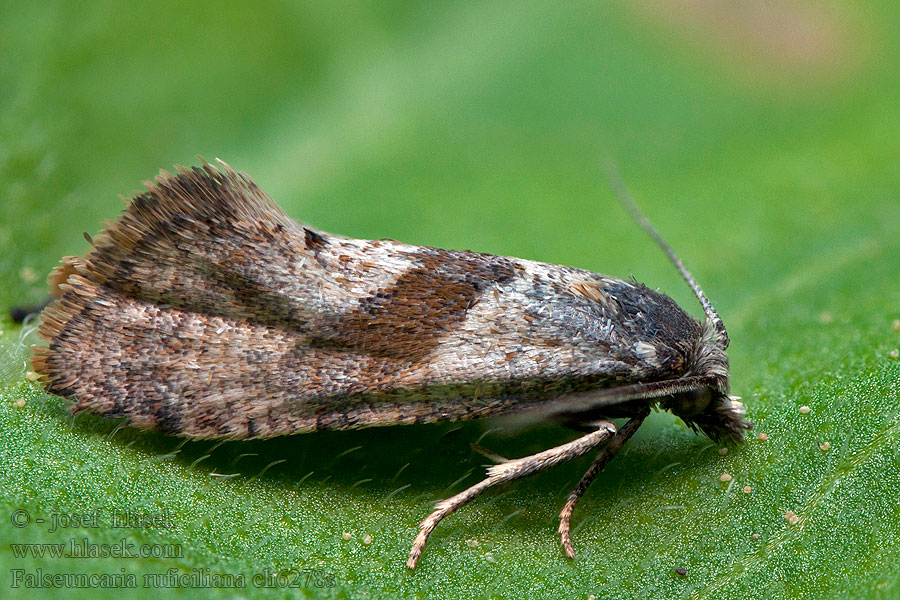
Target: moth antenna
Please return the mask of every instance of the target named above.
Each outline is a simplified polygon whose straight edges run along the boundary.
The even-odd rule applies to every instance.
[[[608,184],[621,204],[635,221],[644,229],[663,251],[678,270],[683,278],[691,288],[701,305],[706,315],[712,322],[717,334],[717,339],[724,349],[729,346],[729,338],[724,323],[694,278],[684,265],[678,256],[642,212],[625,185],[614,162],[610,159],[603,162],[601,166]]]

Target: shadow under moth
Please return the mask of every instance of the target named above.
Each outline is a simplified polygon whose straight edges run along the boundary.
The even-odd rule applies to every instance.
[[[415,568],[431,531],[442,519],[489,488],[545,470],[599,448],[596,458],[566,499],[558,529],[566,556],[574,557],[569,524],[576,503],[599,472],[655,406],[669,410],[712,438],[740,441],[746,428],[741,404],[728,395],[727,333],[721,319],[686,269],[620,187],[622,201],[671,258],[700,301],[707,317],[703,323],[689,315],[670,298],[641,284],[570,267],[478,253],[409,245],[390,240],[360,240],[329,234],[295,222],[243,173],[204,162],[201,167],[161,173],[92,243],[85,257],[65,257],[49,278],[53,300],[42,314],[39,335],[48,345],[36,348],[32,362],[48,392],[74,400],[71,410],[127,419],[130,424],[186,437],[248,439],[320,430],[420,423],[516,414],[560,421],[585,435],[540,453],[490,466],[483,481],[436,505],[434,512],[422,521],[406,565]],[[610,419],[628,418],[619,429]]]

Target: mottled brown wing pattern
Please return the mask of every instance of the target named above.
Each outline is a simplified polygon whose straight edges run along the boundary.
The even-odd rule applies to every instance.
[[[552,399],[561,394],[627,383],[673,379],[686,374],[701,333],[700,324],[665,296],[636,284],[571,268],[497,256],[335,236],[295,223],[243,174],[208,165],[161,176],[94,240],[85,258],[66,258],[50,277],[57,299],[45,310],[39,334],[49,345],[36,351],[33,365],[51,392],[76,400],[73,409],[126,418],[137,425],[194,437],[262,437],[311,430],[469,418],[517,410]]]

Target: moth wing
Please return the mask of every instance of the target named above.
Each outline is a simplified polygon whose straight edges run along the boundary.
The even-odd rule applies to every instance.
[[[260,437],[311,430],[461,417],[479,412],[463,406],[454,414],[425,401],[409,411],[399,395],[361,403],[355,396],[398,389],[401,396],[429,381],[426,356],[449,324],[497,270],[491,258],[467,253],[465,269],[442,278],[441,264],[454,261],[452,251],[424,252],[413,262],[419,248],[391,242],[354,240],[319,232],[290,220],[250,179],[223,164],[221,170],[210,165],[161,174],[145,193],[133,199],[120,217],[92,240],[92,248],[84,258],[68,257],[49,277],[55,299],[43,313],[39,334],[49,345],[36,349],[32,363],[50,392],[75,400],[72,410],[130,419],[132,424],[195,437]]]
[[[93,247],[85,258],[69,257],[49,276],[53,293],[74,274],[131,298],[193,311],[294,328],[323,311],[314,301],[319,295],[302,288],[303,284],[315,285],[324,266],[304,259],[309,247],[322,239],[319,233],[293,222],[252,180],[223,164],[222,171],[205,162],[202,167],[191,169],[180,168],[175,175],[162,171],[155,181],[145,183],[149,191],[134,198],[119,218],[91,240]]]
[[[499,413],[580,389],[602,387],[627,378],[651,380],[659,376],[612,320],[617,309],[596,275],[574,269],[494,256],[332,236],[295,223],[243,174],[207,165],[163,174],[96,238],[86,258],[66,258],[50,277],[57,299],[43,312],[40,336],[50,344],[35,351],[33,365],[50,392],[76,400],[73,410],[127,418],[137,425],[195,437],[261,437],[311,430],[477,417]]]

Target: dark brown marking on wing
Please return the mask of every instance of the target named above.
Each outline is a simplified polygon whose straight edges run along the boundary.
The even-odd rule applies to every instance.
[[[236,305],[242,309],[238,314],[254,315],[259,314],[264,315],[266,323],[299,332],[305,331],[307,322],[291,302],[290,298],[274,291],[267,284],[233,269],[222,263],[209,263],[206,274],[210,280],[221,284],[220,289],[230,290]],[[217,316],[217,307],[203,307],[191,307],[194,311]],[[256,320],[252,316],[250,320]]]
[[[304,227],[304,231],[306,247],[314,251],[321,249],[327,246],[328,242],[323,236],[309,228]]]
[[[390,358],[412,363],[425,358],[440,341],[441,336],[453,330],[488,287],[504,283],[516,276],[516,266],[514,262],[504,258],[469,252],[456,252],[424,247],[416,257],[419,265],[403,273],[390,288],[382,290],[360,300],[355,311],[338,316],[333,326],[334,334],[311,339],[311,345],[354,350],[373,356]]]

